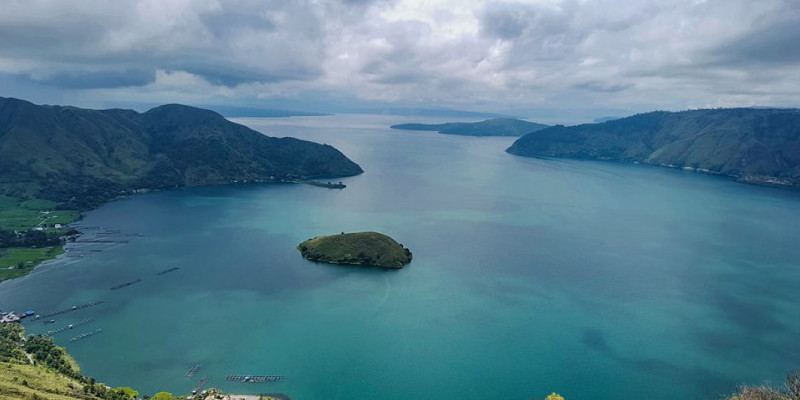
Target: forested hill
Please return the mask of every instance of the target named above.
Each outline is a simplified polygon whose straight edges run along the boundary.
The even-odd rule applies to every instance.
[[[236,181],[274,181],[355,175],[362,172],[361,168],[333,147],[292,138],[273,138],[227,120],[215,112],[176,104],[160,106],[143,113],[122,109],[94,110],[63,106],[42,106],[11,98],[0,98],[0,192],[21,197],[42,197],[73,207],[86,208],[135,189],[154,189],[196,185],[228,183]]]
[[[739,181],[800,188],[800,109],[764,109],[740,108],[736,109],[716,109],[675,112],[651,112],[597,124],[588,124],[568,127],[555,126],[521,137],[506,151],[516,155],[536,157],[567,157],[635,162],[690,169],[736,177]]]
[[[462,122],[458,122],[438,124],[425,124],[415,123],[392,125],[392,129],[406,130],[437,131],[443,134],[450,134],[470,136],[519,136],[546,128],[547,125],[511,118],[496,118],[478,122],[470,123]]]

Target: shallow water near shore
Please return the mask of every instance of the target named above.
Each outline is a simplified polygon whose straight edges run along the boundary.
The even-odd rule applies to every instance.
[[[503,152],[514,139],[463,137],[388,129],[388,125],[417,119],[382,116],[342,116],[235,120],[274,136],[291,136],[332,144],[365,169],[364,175],[343,179],[347,189],[328,189],[306,185],[256,184],[195,188],[131,196],[89,212],[79,224],[85,235],[63,257],[39,267],[29,276],[0,284],[0,308],[46,313],[97,300],[103,304],[55,316],[56,323],[24,322],[29,333],[40,333],[92,317],[95,321],[54,336],[76,357],[84,373],[112,386],[129,385],[144,393],[188,393],[200,378],[209,377],[208,386],[236,393],[284,392],[294,399],[539,399],[555,390],[569,400],[633,398],[658,400],[721,397],[742,383],[780,382],[785,373],[800,366],[800,223],[800,193],[735,183],[719,177],[637,165],[514,157]],[[317,264],[304,260],[294,246],[313,235],[366,230],[383,231],[414,251],[414,260],[403,270],[391,271]],[[224,381],[227,374],[284,375],[283,382],[257,384]],[[99,328],[103,332],[72,343],[69,338]],[[195,363],[202,366],[193,379],[184,375]]]

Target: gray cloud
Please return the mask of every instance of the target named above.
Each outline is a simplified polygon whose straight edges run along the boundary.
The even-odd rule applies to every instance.
[[[154,82],[155,78],[153,71],[141,70],[124,70],[120,71],[98,71],[94,72],[82,71],[59,71],[53,74],[39,78],[33,78],[29,76],[24,77],[33,80],[41,84],[50,85],[60,88],[77,89],[108,88],[115,88],[135,86],[142,86]]]
[[[573,85],[574,88],[581,89],[585,89],[590,91],[599,92],[618,92],[634,87],[634,85],[630,83],[616,83],[596,81],[590,81]]]
[[[324,2],[308,0],[177,0],[173,1],[139,0],[63,2],[31,0],[6,3],[0,18],[0,73],[6,81],[18,80],[10,89],[35,84],[39,92],[51,87],[54,97],[86,101],[188,101],[207,104],[212,97],[249,104],[281,98],[302,102],[307,93],[335,93],[339,96],[364,101],[452,107],[499,112],[548,110],[572,116],[575,109],[598,113],[586,117],[659,109],[767,104],[796,107],[800,86],[795,74],[800,60],[800,4],[793,0],[546,0],[525,2],[474,0],[445,0],[419,3],[406,0],[343,0]]]
[[[28,5],[17,3],[4,20],[0,18],[0,50],[5,58],[12,58],[23,65],[18,73],[28,75],[31,79],[61,87],[91,88],[149,84],[153,79],[143,79],[144,75],[153,76],[157,69],[177,70],[195,73],[216,84],[232,86],[247,82],[271,82],[320,76],[324,53],[320,16],[299,2],[288,1],[250,2],[246,1],[202,2],[201,7],[175,2],[162,3],[123,1],[105,10],[96,10],[97,3],[87,2],[70,4],[70,9],[49,10],[51,2],[34,2]],[[58,64],[84,67],[87,71],[60,71]],[[106,69],[109,64],[122,67],[98,73],[92,71]]]
[[[512,39],[520,37],[525,31],[529,23],[524,17],[523,13],[517,13],[507,10],[490,10],[483,16],[482,25],[485,34],[503,39]]]
[[[800,62],[800,13],[794,13],[793,17],[789,20],[778,22],[741,36],[727,42],[712,50],[710,55],[714,62],[718,63],[742,65],[776,64],[783,65],[794,65]]]
[[[539,60],[561,59],[567,57],[576,50],[576,46],[586,38],[589,32],[589,27],[575,26],[575,12],[573,6],[568,5],[563,8],[554,8],[546,4],[540,5],[513,6],[495,6],[488,9],[483,16],[481,23],[484,34],[490,37],[494,37],[513,41],[514,45],[517,50],[513,52],[513,62],[524,64]]]

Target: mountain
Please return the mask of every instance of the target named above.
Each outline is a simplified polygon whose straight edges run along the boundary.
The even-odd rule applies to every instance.
[[[513,118],[496,118],[479,122],[471,123],[458,123],[426,124],[412,123],[406,124],[392,125],[391,129],[408,130],[431,131],[437,131],[443,134],[450,134],[470,136],[520,136],[546,128],[548,125],[525,121]]]
[[[600,123],[607,122],[613,120],[619,119],[621,117],[611,116],[605,116],[597,118],[596,118],[592,121],[595,123]]]
[[[335,106],[331,108],[332,112],[347,113],[353,113],[376,114],[421,117],[456,118],[512,118],[513,116],[502,114],[487,112],[481,112],[444,108],[432,108],[406,107],[386,105],[370,105],[355,107],[347,105],[341,105],[339,109]]]
[[[278,109],[270,109],[251,107],[244,107],[217,105],[200,105],[201,108],[212,110],[228,118],[255,117],[271,118],[301,116],[325,116],[330,114],[302,111]]]
[[[597,124],[588,124],[568,127],[555,126],[521,137],[506,151],[515,155],[535,157],[566,157],[634,162],[689,169],[735,177],[740,181],[789,187],[800,187],[800,109],[765,109],[739,108],[696,110],[677,112],[651,112]]]
[[[230,183],[236,181],[276,181],[354,175],[363,172],[361,168],[333,147],[291,138],[273,138],[227,120],[215,112],[177,104],[160,106],[143,113],[123,109],[92,110],[66,106],[43,106],[12,98],[0,98],[0,192],[19,197],[41,197],[73,207],[86,208],[135,189],[157,189],[185,186]]]

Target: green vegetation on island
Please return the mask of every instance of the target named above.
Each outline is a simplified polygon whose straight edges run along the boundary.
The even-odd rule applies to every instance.
[[[520,136],[549,127],[546,125],[525,121],[513,118],[496,118],[479,122],[469,123],[461,122],[457,123],[427,124],[412,123],[395,125],[391,125],[391,129],[406,130],[429,131],[437,131],[443,134],[451,134],[469,136]]]
[[[643,163],[734,177],[741,182],[800,188],[800,109],[764,109],[740,108],[736,109],[716,109],[675,112],[651,112],[597,124],[587,124],[575,126],[554,126],[519,138],[507,151],[512,154],[533,157],[566,157]]]
[[[0,193],[16,197],[45,199],[58,203],[61,208],[89,209],[121,195],[153,189],[164,189],[184,186],[246,182],[282,182],[320,177],[337,177],[355,175],[364,171],[333,147],[292,138],[273,138],[227,120],[216,112],[175,104],[160,106],[143,113],[122,109],[93,110],[64,106],[42,106],[18,99],[0,98]]]
[[[412,260],[412,252],[387,235],[375,232],[358,232],[356,233],[345,233],[316,237],[300,243],[297,248],[305,258],[313,261],[337,264],[372,266],[397,269],[402,268]]]

